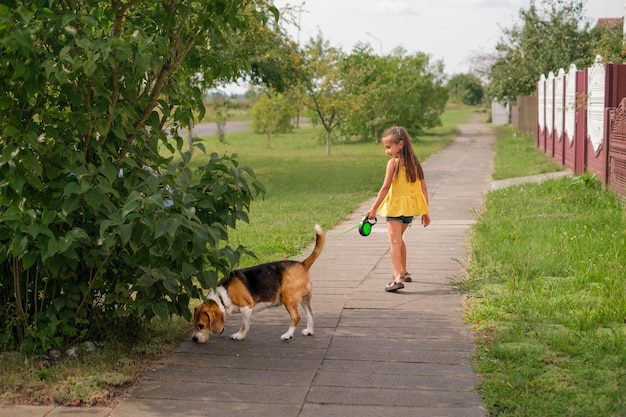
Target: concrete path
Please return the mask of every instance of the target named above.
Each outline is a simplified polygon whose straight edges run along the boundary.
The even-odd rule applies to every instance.
[[[452,145],[423,163],[430,194],[432,224],[424,229],[416,222],[405,235],[413,281],[396,293],[385,293],[384,286],[392,279],[388,241],[384,221],[374,227],[371,236],[363,237],[355,230],[344,235],[340,234],[357,224],[372,202],[367,200],[344,224],[328,232],[325,249],[311,270],[314,283],[315,336],[305,337],[297,331],[293,340],[284,343],[280,338],[288,323],[288,316],[283,307],[266,310],[254,316],[250,332],[244,341],[232,341],[228,336],[238,329],[239,316],[231,316],[223,336],[213,336],[207,344],[199,345],[187,340],[150,374],[114,409],[29,408],[19,415],[19,407],[0,407],[0,417],[41,416],[181,417],[226,415],[230,417],[260,415],[288,417],[352,416],[367,417],[439,416],[470,417],[488,415],[475,388],[477,380],[469,362],[473,351],[472,337],[462,320],[462,296],[451,287],[451,281],[463,274],[467,248],[467,230],[475,222],[474,215],[490,186],[493,135],[485,124],[461,125],[461,133]],[[381,148],[381,164],[387,162]]]

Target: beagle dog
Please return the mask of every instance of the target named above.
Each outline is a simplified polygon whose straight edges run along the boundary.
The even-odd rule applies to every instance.
[[[241,326],[238,332],[230,337],[235,340],[243,340],[249,330],[252,313],[268,307],[283,304],[291,318],[290,326],[280,339],[287,340],[292,338],[296,327],[300,320],[298,305],[302,305],[307,317],[307,327],[301,331],[303,335],[314,335],[314,318],[311,304],[312,284],[308,271],[320,254],[324,244],[325,237],[320,225],[315,225],[316,242],[312,253],[302,261],[287,260],[268,263],[232,271],[229,276],[221,280],[215,290],[210,290],[206,302],[197,306],[194,311],[193,323],[195,328],[192,340],[198,343],[206,343],[211,333],[221,334],[224,329],[225,318],[235,312],[241,312]]]

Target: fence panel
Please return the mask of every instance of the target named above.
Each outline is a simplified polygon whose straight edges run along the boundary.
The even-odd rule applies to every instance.
[[[537,107],[538,101],[537,96],[518,96],[516,102],[511,111],[511,124],[517,127],[521,131],[529,135],[536,136],[538,128],[537,125],[537,115],[538,111]]]
[[[564,116],[565,94],[565,74],[564,69],[560,68],[555,79],[554,94],[554,158],[558,163],[563,164],[564,162]]]
[[[605,170],[606,157],[605,146],[603,146],[605,127],[605,119],[607,80],[607,66],[601,60],[597,58],[595,63],[588,70],[587,123],[586,158],[586,167],[592,173],[597,174],[604,184],[606,184],[606,168]]]
[[[609,187],[621,195],[626,196],[626,98],[623,98],[618,108],[609,109],[609,126],[610,136],[608,150],[608,183]]]
[[[576,115],[577,93],[577,69],[574,63],[572,64],[564,78],[564,108],[563,121],[564,125],[563,134],[563,164],[574,171],[576,163],[575,140],[576,142]]]
[[[538,131],[537,138],[537,146],[545,152],[546,146],[546,77],[542,74],[539,81],[537,85],[537,93],[538,100],[537,111],[538,109],[537,118],[538,121],[537,126],[538,126],[537,131]]]
[[[546,146],[545,151],[550,157],[554,157],[554,138],[555,134],[554,130],[555,104],[555,77],[554,73],[550,70],[546,83]]]

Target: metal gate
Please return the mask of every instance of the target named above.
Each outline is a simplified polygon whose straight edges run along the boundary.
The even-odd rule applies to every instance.
[[[610,124],[608,154],[608,186],[622,196],[626,195],[626,98],[623,98],[617,108],[610,111]]]

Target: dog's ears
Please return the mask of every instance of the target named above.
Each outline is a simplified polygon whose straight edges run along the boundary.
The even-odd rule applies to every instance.
[[[220,334],[224,331],[224,318],[223,314],[219,308],[209,308],[207,312],[209,319],[209,323],[210,329],[213,333]]]

